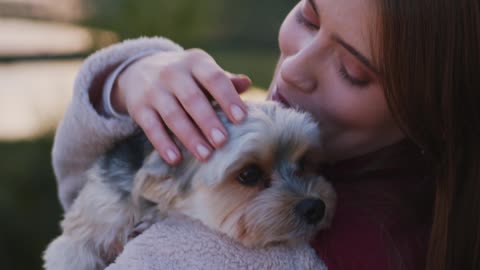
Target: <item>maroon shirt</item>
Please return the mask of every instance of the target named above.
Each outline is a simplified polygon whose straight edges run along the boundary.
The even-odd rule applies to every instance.
[[[425,268],[426,255],[431,224],[434,189],[434,183],[431,171],[419,149],[410,142],[406,140],[370,154],[324,167],[320,170],[334,186],[338,196],[337,207],[333,222],[330,229],[320,232],[312,242],[312,246],[320,257],[324,260],[329,270],[389,270],[398,269],[419,270]]]

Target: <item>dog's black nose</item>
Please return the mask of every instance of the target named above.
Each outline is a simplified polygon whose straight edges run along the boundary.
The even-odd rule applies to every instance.
[[[307,223],[311,225],[317,224],[323,217],[325,213],[325,204],[322,200],[318,199],[305,199],[296,205],[295,208],[296,213],[300,215],[303,219],[304,218]]]

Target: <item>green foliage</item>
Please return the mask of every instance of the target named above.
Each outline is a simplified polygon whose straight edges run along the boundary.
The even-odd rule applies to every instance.
[[[298,1],[288,0],[242,0],[226,0],[225,7],[221,15],[223,28],[228,34],[225,38],[225,45],[229,48],[277,48],[277,41],[278,31],[283,20],[289,11]]]
[[[226,70],[233,73],[241,73],[249,76],[252,80],[254,85],[261,88],[266,89],[268,88],[272,78],[278,54],[276,49],[267,50],[250,49],[246,50],[213,50],[209,52],[216,60],[219,65]]]
[[[187,47],[193,46],[215,48],[252,48],[265,47],[272,48],[276,46],[276,36],[281,22],[296,1],[265,0],[261,1],[253,0],[156,0],[87,0],[91,16],[84,23],[91,26],[109,29],[119,34],[122,39],[143,36],[159,35],[168,37]]]
[[[45,138],[28,142],[0,143],[0,215],[1,219],[0,226],[0,259],[2,263],[2,269],[40,269],[41,261],[41,253],[45,248],[47,244],[54,236],[59,234],[59,221],[61,217],[61,212],[56,193],[55,181],[53,176],[50,155],[52,143],[51,138]]]
[[[222,0],[199,1],[177,0],[173,1],[159,0],[141,0],[137,1],[129,0],[90,0],[89,4],[92,16],[86,22],[86,24],[109,29],[120,34],[121,38],[130,38],[145,35],[149,36],[162,34],[163,36],[174,37],[180,41],[188,41],[188,39],[197,38],[207,32],[216,22],[214,16],[200,16],[200,14],[208,14],[215,11],[222,4]]]

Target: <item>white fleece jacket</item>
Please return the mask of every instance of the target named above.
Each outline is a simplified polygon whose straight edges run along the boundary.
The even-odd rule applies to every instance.
[[[101,50],[90,56],[81,67],[74,86],[73,98],[65,115],[56,132],[52,154],[53,166],[57,181],[60,200],[64,209],[68,210],[79,191],[86,184],[82,175],[96,160],[102,154],[121,138],[130,135],[138,126],[130,119],[107,118],[97,111],[93,103],[101,101],[101,90],[92,88],[94,81],[103,73],[110,71],[130,57],[143,51],[160,51],[183,50],[180,46],[166,39],[158,38],[142,38],[123,42]],[[171,217],[153,226],[141,235],[126,245],[125,249],[114,264],[109,266],[107,270],[140,269],[156,270],[161,269],[303,269],[313,269],[326,270],[325,266],[308,245],[294,247],[278,246],[266,249],[255,250],[247,249],[224,236],[207,228],[198,222],[182,217]]]

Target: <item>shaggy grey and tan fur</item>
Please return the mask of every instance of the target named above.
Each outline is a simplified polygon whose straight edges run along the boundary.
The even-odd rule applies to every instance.
[[[121,252],[136,224],[149,224],[172,212],[180,213],[200,221],[212,229],[223,233],[248,247],[263,247],[276,244],[294,244],[307,241],[319,230],[328,226],[334,213],[335,194],[330,184],[313,170],[314,150],[319,148],[320,132],[317,125],[308,114],[283,107],[275,102],[248,103],[248,118],[240,125],[232,125],[220,110],[218,115],[227,129],[230,139],[222,148],[217,150],[207,163],[198,162],[186,149],[182,149],[183,160],[178,166],[172,167],[163,162],[143,134],[139,133],[122,141],[100,158],[84,176],[89,180],[61,222],[63,233],[50,244],[44,254],[45,268],[49,270],[66,269],[78,270],[85,269],[103,269]]]

